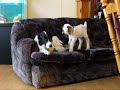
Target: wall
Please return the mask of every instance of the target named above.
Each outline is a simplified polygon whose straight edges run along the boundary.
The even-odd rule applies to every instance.
[[[76,10],[76,1],[74,0],[27,0],[27,7],[28,5],[27,14],[28,14],[27,17],[30,18],[50,18],[65,17],[77,17]]]
[[[63,17],[77,17],[77,4],[76,0],[61,0],[62,2],[61,9],[62,7],[62,12],[61,12]]]

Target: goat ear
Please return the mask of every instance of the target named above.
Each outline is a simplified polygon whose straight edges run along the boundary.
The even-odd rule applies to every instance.
[[[70,31],[71,27],[69,26],[67,26],[68,30],[69,35],[70,33]]]
[[[87,21],[86,22],[85,20],[84,25],[87,29]]]
[[[69,35],[70,34],[74,33],[72,32],[73,30],[72,31],[73,27],[71,26],[67,26],[68,30]]]

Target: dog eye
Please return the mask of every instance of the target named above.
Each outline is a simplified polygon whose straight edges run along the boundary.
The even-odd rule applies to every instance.
[[[46,37],[44,37],[44,39],[49,39]]]

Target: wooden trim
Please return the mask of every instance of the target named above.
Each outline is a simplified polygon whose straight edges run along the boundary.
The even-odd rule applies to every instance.
[[[89,18],[91,14],[90,11],[91,13],[91,7],[90,3],[91,5],[90,0],[79,0],[77,3],[77,17],[80,18]]]
[[[78,18],[81,17],[81,12],[80,14],[81,10],[80,12],[81,8],[81,2],[77,2],[77,16]]]
[[[76,0],[76,2],[85,1],[87,2],[92,0]]]
[[[76,2],[80,2],[82,0],[76,0]]]

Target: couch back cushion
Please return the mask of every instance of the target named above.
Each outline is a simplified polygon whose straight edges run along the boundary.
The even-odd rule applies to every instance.
[[[34,38],[36,34],[42,31],[46,31],[47,32],[51,35],[54,36],[54,35],[56,36],[64,42],[62,43],[67,43],[67,36],[66,38],[63,34],[62,36],[62,26],[66,23],[68,23],[72,25],[73,26],[77,26],[75,25],[83,24],[86,20],[87,22],[88,29],[88,33],[91,43],[92,47],[103,47],[110,46],[110,39],[108,34],[107,25],[105,21],[106,20],[98,19],[86,18],[86,19],[70,18],[57,18],[53,19],[49,18],[35,18],[33,19],[28,19],[20,21],[21,24],[24,30],[22,30],[24,31],[20,34],[27,33],[26,37],[33,38]],[[23,35],[19,35],[19,39],[24,37],[23,36]]]

